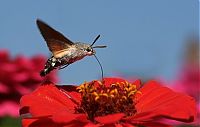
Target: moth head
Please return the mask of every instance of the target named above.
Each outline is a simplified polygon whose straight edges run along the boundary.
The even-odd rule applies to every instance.
[[[85,51],[86,55],[90,56],[95,54],[97,52],[93,49],[94,48],[89,45],[86,45],[84,48],[84,53]]]
[[[83,46],[80,47],[84,47],[83,48],[85,55],[92,56],[90,55],[95,55],[96,54],[96,50],[95,52],[94,48],[104,48],[107,46],[93,46],[100,36],[99,34],[95,39],[92,44],[89,45],[89,44],[84,43]]]

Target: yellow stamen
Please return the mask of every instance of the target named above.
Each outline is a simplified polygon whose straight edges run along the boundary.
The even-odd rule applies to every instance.
[[[94,81],[89,83],[85,82],[78,87],[77,86],[77,90],[80,94],[81,92],[82,98],[81,105],[77,107],[77,111],[81,113],[85,111],[88,115],[88,118],[93,120],[94,116],[102,116],[104,115],[122,112],[127,115],[131,115],[135,113],[136,111],[134,107],[134,106],[136,102],[135,94],[137,93],[141,94],[141,92],[137,90],[136,85],[132,84],[128,82],[127,81],[114,83],[109,86],[105,86],[102,81]]]

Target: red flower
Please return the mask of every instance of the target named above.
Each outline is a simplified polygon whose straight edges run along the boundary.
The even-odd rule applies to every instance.
[[[133,127],[139,125],[151,127],[168,127],[168,125],[158,122],[162,119],[170,119],[185,122],[192,122],[196,116],[196,112],[194,99],[186,95],[179,93],[174,92],[168,88],[160,85],[157,81],[150,81],[140,88],[140,81],[135,81],[134,83],[130,83],[122,79],[116,78],[105,78],[103,83],[99,81],[93,81],[89,83],[84,83],[79,86],[57,86],[51,83],[44,84],[37,89],[32,93],[28,95],[22,97],[20,102],[21,106],[20,112],[22,117],[22,123],[23,127],[101,127]]]
[[[22,95],[26,94],[31,92],[45,80],[50,80],[55,82],[57,81],[56,74],[57,73],[52,73],[46,77],[45,78],[41,78],[39,74],[39,73],[43,68],[46,61],[45,57],[40,55],[34,56],[30,58],[23,56],[18,56],[14,58],[11,58],[10,54],[5,50],[1,50],[0,53],[0,97],[1,95],[0,104],[0,116],[9,115],[14,116],[18,116],[19,103],[18,105],[18,103]]]

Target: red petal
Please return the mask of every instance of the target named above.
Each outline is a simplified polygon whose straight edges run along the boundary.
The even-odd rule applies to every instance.
[[[160,123],[156,122],[152,123],[154,122],[150,122],[142,124],[141,123],[142,126],[149,127],[172,127],[172,126]]]
[[[65,110],[63,111],[58,112],[60,113],[53,114],[52,119],[54,122],[59,123],[63,123],[61,124],[65,123],[65,124],[70,122],[74,120],[78,120],[79,122],[88,123],[89,121],[88,122],[87,118],[85,114],[74,114],[67,112]]]
[[[84,126],[85,127],[99,127],[97,124],[89,123]]]
[[[60,86],[56,86],[59,88],[64,89],[66,93],[70,95],[71,97],[79,103],[81,102],[81,97],[80,93],[78,93],[76,89],[77,87],[78,86],[68,85],[64,85]]]
[[[151,120],[155,118],[165,118],[177,120],[187,122],[191,122],[193,121],[195,116],[196,116],[195,103],[194,99],[186,95],[179,93],[174,92],[168,88],[160,85],[159,83],[154,81],[150,81],[142,88],[141,89],[142,94],[137,96],[138,100],[138,102],[136,105],[137,113],[134,117],[130,118],[135,121],[141,121],[147,120],[145,121]]]
[[[138,127],[133,125],[132,125],[128,123],[122,123],[122,127]],[[117,127],[117,126],[116,125],[116,127]]]
[[[36,119],[22,119],[22,127],[28,127],[34,122],[38,120]]]
[[[139,88],[141,84],[141,80],[137,79],[138,80],[135,80],[132,84],[136,85],[137,88]]]
[[[38,116],[42,116],[51,115],[57,113],[64,110],[70,112],[70,113],[74,113],[74,108],[75,104],[53,84],[46,84],[39,87],[32,93],[28,95],[23,96],[20,101],[21,107],[29,107],[29,110],[33,117]]]
[[[84,126],[85,124],[86,123],[81,123],[78,121],[74,121],[68,124],[61,124],[53,122],[51,118],[45,118],[41,119],[23,119],[22,122],[22,127],[86,127]],[[89,127],[96,127],[94,126],[86,126]]]
[[[125,82],[127,81],[121,78],[112,77],[108,77],[103,79],[105,87],[106,86],[110,86],[111,84],[122,83],[120,82]],[[136,85],[138,89],[140,87],[141,81],[139,80],[135,80],[132,84]],[[97,84],[95,85],[99,85],[98,82],[96,82]],[[132,81],[131,80],[131,82],[132,82]]]
[[[110,86],[112,84],[119,82],[120,83],[121,82],[125,82],[125,80],[120,78],[116,78],[112,77],[114,78],[107,77],[109,78],[104,78],[104,80],[103,80],[105,84],[105,86]]]
[[[45,118],[41,119],[23,119],[22,122],[22,127],[65,127],[63,125],[55,123],[49,118]]]
[[[121,119],[125,116],[123,113],[117,113],[115,114],[114,114],[103,116],[96,117],[95,120],[103,124],[110,124],[115,123]]]

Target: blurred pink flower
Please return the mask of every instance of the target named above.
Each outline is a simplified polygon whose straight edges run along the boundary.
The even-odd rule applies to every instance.
[[[17,116],[18,116],[19,112],[19,104],[15,102],[11,101],[3,101],[0,106],[0,115],[8,115],[8,114],[14,117]]]
[[[185,51],[183,64],[181,70],[178,74],[175,81],[172,81],[171,86],[171,88],[179,92],[183,92],[191,96],[196,100],[198,105],[196,106],[198,110],[198,113],[196,122],[192,124],[199,125],[200,125],[199,120],[200,122],[200,79],[199,56],[199,40],[197,39],[191,39],[193,40],[189,40],[188,45],[187,43],[186,51]]]
[[[181,92],[184,92],[193,97],[199,102],[200,100],[199,95],[200,97],[200,81],[199,66],[195,66],[185,65],[177,80],[172,83],[174,89]]]
[[[189,65],[190,64],[186,65],[185,65],[183,69],[182,70],[182,71],[177,79],[173,83],[172,81],[172,86],[170,87],[176,91],[185,93],[193,97],[197,102],[198,103],[200,104],[200,81],[199,66]],[[200,125],[199,120],[200,122],[200,105],[197,105],[198,113],[197,118],[193,124],[198,125]]]
[[[21,96],[23,95],[31,92],[45,80],[49,80],[53,82],[57,82],[58,79],[55,71],[45,77],[44,78],[40,77],[39,73],[43,68],[46,61],[46,57],[41,55],[37,55],[30,58],[21,55],[17,56],[14,58],[12,58],[7,50],[0,50],[0,97],[1,95],[0,102],[0,116],[8,115],[13,116],[18,116],[18,112],[17,114],[19,108],[18,103]]]

